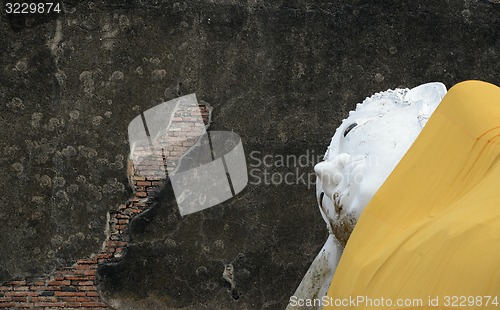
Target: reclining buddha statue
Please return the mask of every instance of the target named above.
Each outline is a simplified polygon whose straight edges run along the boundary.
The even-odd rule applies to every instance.
[[[500,182],[500,108],[500,87],[484,82],[468,81],[457,84],[448,91],[442,83],[429,83],[410,89],[395,89],[375,94],[356,107],[342,123],[332,138],[323,162],[316,165],[318,206],[329,231],[329,237],[292,297],[287,309],[362,309],[376,306],[396,309],[438,306],[449,309],[459,309],[464,306],[475,308],[495,306],[495,294],[500,295],[500,241],[500,196],[495,192]],[[466,301],[453,300],[465,295]],[[418,302],[405,304],[404,300]]]

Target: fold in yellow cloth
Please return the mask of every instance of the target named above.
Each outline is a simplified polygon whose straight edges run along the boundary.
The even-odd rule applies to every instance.
[[[397,309],[425,308],[444,309],[500,309],[495,300],[500,300],[500,88],[488,83],[477,81],[466,81],[458,84],[450,89],[414,143],[362,213],[348,242],[335,274],[327,296],[330,301],[324,309],[350,308],[361,309],[378,307]],[[361,303],[351,303],[338,308],[342,299],[357,300]],[[383,297],[386,304],[380,304]],[[416,299],[412,303],[406,299]]]

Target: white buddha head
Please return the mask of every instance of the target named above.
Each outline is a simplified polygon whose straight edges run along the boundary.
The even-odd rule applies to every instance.
[[[446,87],[441,83],[427,83],[411,89],[398,89],[377,93],[358,104],[355,111],[351,111],[348,116],[337,129],[326,152],[324,160],[316,165],[314,169],[317,175],[317,197],[321,213],[330,231],[341,245],[345,246],[354,226],[362,211],[389,175],[417,137],[428,119],[446,93]]]

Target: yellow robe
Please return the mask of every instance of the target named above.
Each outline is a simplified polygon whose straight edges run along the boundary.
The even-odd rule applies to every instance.
[[[495,300],[500,301],[500,88],[488,83],[477,81],[466,81],[458,84],[450,89],[412,146],[364,210],[347,244],[329,289],[324,309],[411,309],[415,308],[424,309],[500,309]],[[365,302],[353,303],[352,300],[361,301],[363,297]]]

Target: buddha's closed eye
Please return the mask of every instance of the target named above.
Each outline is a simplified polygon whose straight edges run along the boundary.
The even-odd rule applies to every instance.
[[[348,126],[347,127],[344,132],[343,135],[344,137],[353,129],[358,125],[357,123],[353,123]]]

